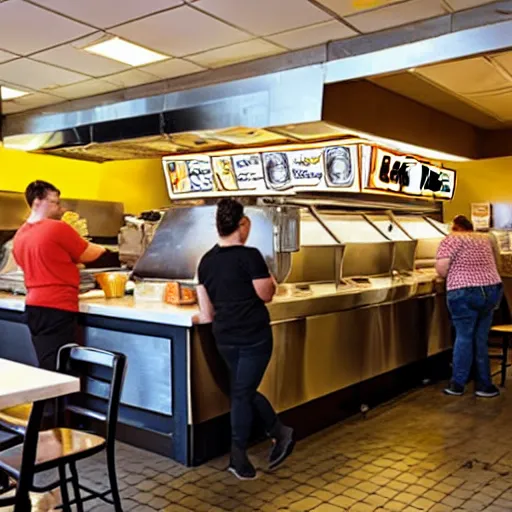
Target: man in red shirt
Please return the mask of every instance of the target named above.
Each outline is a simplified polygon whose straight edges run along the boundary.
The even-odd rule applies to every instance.
[[[80,278],[78,264],[92,262],[99,258],[105,251],[103,247],[88,242],[79,236],[75,230],[60,219],[64,211],[60,205],[60,191],[52,184],[42,181],[36,181],[28,185],[25,194],[26,200],[32,211],[26,222],[15,235],[13,249],[14,258],[23,271],[27,290],[26,305],[26,318],[40,367],[49,370],[55,370],[58,350],[63,345],[76,341],[76,332]]]

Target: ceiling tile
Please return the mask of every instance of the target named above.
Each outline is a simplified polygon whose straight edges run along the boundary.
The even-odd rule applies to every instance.
[[[238,27],[257,35],[268,35],[333,19],[327,13],[306,0],[225,0],[199,0],[193,5]]]
[[[12,0],[0,4],[0,47],[21,55],[25,55],[81,37],[94,31],[90,27],[70,20],[36,6],[20,0]]]
[[[132,87],[140,85],[159,81],[159,78],[156,76],[142,71],[138,69],[132,69],[127,71],[113,75],[109,76],[107,80],[111,83],[118,86],[117,89],[122,88]]]
[[[36,3],[49,8],[78,20],[95,26],[99,28],[108,28],[149,14],[178,6],[183,4],[183,0],[149,0],[151,1],[132,0],[35,0]]]
[[[487,91],[493,91],[511,86],[511,82],[506,79],[493,65],[483,58],[473,58],[420,68],[416,69],[414,72],[443,87],[449,90],[462,95],[481,93]]]
[[[216,68],[240,62],[252,60],[283,52],[283,49],[263,40],[253,40],[233,45],[188,57],[201,66]]]
[[[67,85],[85,80],[87,76],[28,59],[19,59],[14,61],[9,62],[0,65],[0,80],[4,80],[22,86],[37,90],[50,89],[55,87]]]
[[[472,97],[471,101],[480,107],[485,109],[504,121],[512,121],[512,90],[500,94]]]
[[[330,21],[294,30],[281,33],[273,36],[267,37],[268,40],[292,50],[297,49],[304,48],[331,41],[347,38],[358,34],[338,21]]]
[[[163,79],[168,79],[191,74],[205,70],[204,68],[190,62],[180,59],[171,59],[169,60],[145,66],[139,69]]]
[[[454,10],[461,10],[468,9],[479,6],[484,5],[495,1],[497,0],[446,0],[446,3]]]
[[[13,100],[7,101],[2,103],[2,108],[5,114],[9,114],[23,111],[58,103],[63,102],[62,98],[52,95],[44,93],[35,93]]]
[[[111,31],[117,35],[135,43],[138,43],[156,51],[173,56],[183,56],[208,50],[213,48],[225,46],[250,39],[249,35],[188,6],[184,6],[173,10],[117,27]]]
[[[52,90],[54,94],[67,99],[72,99],[88,97],[110,92],[119,89],[118,85],[102,80],[93,79]]]
[[[347,21],[357,29],[365,33],[374,32],[393,27],[404,25],[418,21],[446,14],[440,1],[432,0],[410,0],[410,1],[388,6],[354,15],[347,17]]]
[[[8,52],[7,52],[0,50],[0,63],[2,62],[6,62],[17,58],[17,56]]]
[[[56,65],[95,77],[99,77],[120,72],[131,68],[130,66],[101,56],[92,54],[82,49],[95,38],[87,38],[74,43],[60,46],[50,50],[32,55],[33,59],[43,62]]]
[[[372,9],[377,2],[372,2],[374,3],[367,2],[368,6],[369,7],[365,8],[358,7],[354,0],[318,0],[318,2],[328,8],[335,13],[342,17],[357,13],[362,11]],[[402,3],[404,0],[387,0],[386,4]]]
[[[490,58],[494,61],[500,65],[512,76],[512,51],[508,51],[510,52],[505,52],[492,56],[491,54]]]

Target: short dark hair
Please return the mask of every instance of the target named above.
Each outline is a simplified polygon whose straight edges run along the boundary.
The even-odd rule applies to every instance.
[[[33,182],[28,185],[25,191],[25,198],[30,208],[36,199],[40,199],[41,200],[46,198],[49,192],[55,192],[60,196],[60,190],[50,183],[40,180],[38,180]]]
[[[244,216],[244,207],[239,201],[229,198],[225,198],[218,201],[216,216],[216,223],[218,234],[222,237],[228,236],[235,232],[238,229],[240,222]]]
[[[473,224],[466,216],[462,215],[457,215],[453,220],[453,225],[457,227],[460,231],[474,231],[474,227]]]

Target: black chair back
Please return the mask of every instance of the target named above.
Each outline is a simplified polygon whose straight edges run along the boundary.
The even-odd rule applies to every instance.
[[[62,416],[68,414],[79,418],[91,420],[100,425],[103,431],[99,433],[105,437],[108,446],[115,441],[117,423],[123,383],[127,364],[125,355],[87,347],[81,347],[77,345],[66,345],[60,349],[58,359],[58,371],[64,373],[75,376],[81,380],[81,392],[62,398],[58,413]]]

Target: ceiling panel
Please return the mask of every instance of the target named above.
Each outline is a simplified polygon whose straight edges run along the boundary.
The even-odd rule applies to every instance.
[[[25,87],[38,90],[49,89],[74,83],[86,80],[87,76],[28,59],[20,59],[9,62],[0,65],[0,82],[2,80]]]
[[[446,3],[454,10],[462,10],[476,7],[491,3],[497,0],[446,0]]]
[[[35,93],[13,100],[3,102],[2,107],[4,113],[9,114],[23,111],[55,104],[64,101],[62,98],[52,95],[44,93]]]
[[[318,8],[307,0],[214,0],[199,0],[193,5],[198,8],[256,35],[268,35],[333,19],[326,12]]]
[[[17,56],[8,52],[0,50],[0,63],[2,62],[6,62],[13,59],[17,58]]]
[[[472,104],[463,100],[460,96],[455,95],[450,91],[444,88],[440,88],[433,83],[422,78],[419,74],[405,71],[389,75],[371,78],[370,81],[379,86],[445,113],[479,127],[487,129],[496,129],[500,128],[501,124],[496,118],[478,109]]]
[[[267,37],[268,40],[292,50],[316,45],[331,41],[348,38],[358,34],[339,21],[330,21],[285,32],[272,36]]]
[[[159,14],[115,28],[112,32],[133,42],[141,44],[151,49],[173,56],[183,56],[237,43],[252,38],[247,33],[232,27],[188,6],[183,6],[165,13]]]
[[[510,52],[504,52],[497,55],[494,55],[490,57],[491,60],[496,62],[498,64],[507,72],[512,76],[512,51],[508,51]]]
[[[165,61],[152,64],[139,68],[142,70],[163,79],[169,79],[202,71],[205,69],[196,64],[180,59],[171,59]]]
[[[362,32],[366,33],[373,32],[407,24],[445,14],[446,12],[439,0],[411,0],[406,2],[402,2],[388,6],[365,12],[347,17],[347,21],[356,28]]]
[[[452,62],[416,69],[415,72],[433,82],[447,89],[463,95],[479,93],[506,88],[512,85],[509,80],[484,58],[474,58]]]
[[[277,54],[283,52],[283,49],[263,40],[256,39],[253,40],[191,56],[188,58],[198,64],[203,66],[212,68],[225,66],[236,63],[255,59]]]
[[[354,2],[354,0],[318,0],[318,3],[323,5],[335,13],[342,17],[360,12],[366,10],[373,8],[376,2],[366,2],[369,8],[365,9],[357,5],[357,2]],[[387,4],[391,5],[395,3],[403,3],[403,0],[387,0]]]
[[[138,69],[132,69],[127,71],[113,75],[108,77],[108,81],[118,86],[117,89],[131,87],[159,81],[159,78],[149,73],[142,71]]]
[[[84,97],[97,95],[114,91],[119,89],[119,85],[103,80],[93,79],[71,85],[54,89],[52,93],[56,95],[70,100]]]
[[[100,28],[106,28],[121,24],[126,22],[149,14],[178,6],[184,4],[183,0],[148,0],[144,1],[140,0],[35,0],[36,3],[64,14],[77,20],[85,22]]]
[[[32,55],[33,59],[43,62],[59,66],[95,77],[99,77],[120,72],[131,68],[128,65],[90,53],[82,49],[88,44],[92,44],[93,41],[101,36],[101,33],[97,33],[94,37],[85,39],[69,44],[64,45],[39,53]]]
[[[11,0],[0,4],[0,47],[21,55],[25,55],[81,37],[94,31],[90,27],[70,20],[21,0]]]
[[[507,122],[512,121],[512,90],[498,94],[482,96],[472,98],[472,101],[479,106],[491,112],[499,118]]]

